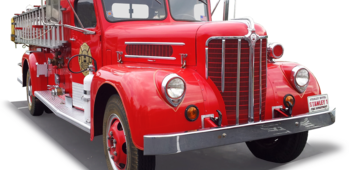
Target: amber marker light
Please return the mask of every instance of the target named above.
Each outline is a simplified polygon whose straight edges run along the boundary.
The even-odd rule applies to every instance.
[[[185,116],[188,121],[193,121],[197,120],[197,119],[199,116],[199,111],[197,107],[193,105],[191,105],[187,107],[185,111]]]
[[[284,104],[286,107],[290,107],[289,103],[291,103],[292,107],[293,107],[295,103],[295,99],[293,95],[289,94],[285,96],[284,99]]]

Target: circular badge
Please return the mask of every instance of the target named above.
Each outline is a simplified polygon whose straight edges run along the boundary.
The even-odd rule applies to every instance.
[[[92,59],[86,56],[80,56],[78,57],[80,68],[81,71],[87,69],[92,63]],[[81,45],[79,54],[82,55],[87,55],[92,57],[90,49],[90,47],[85,43]],[[89,74],[89,71],[87,70],[81,73],[85,76]]]

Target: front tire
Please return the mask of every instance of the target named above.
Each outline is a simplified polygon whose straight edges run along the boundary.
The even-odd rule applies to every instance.
[[[104,116],[103,125],[103,138],[104,150],[107,162],[108,170],[155,170],[155,156],[144,156],[143,151],[136,148],[132,140],[128,122],[122,102],[118,95],[112,95],[108,100]]]
[[[246,143],[249,149],[253,154],[255,156],[258,158],[268,161],[278,163],[284,163],[289,162],[297,158],[302,152],[306,144],[308,136],[308,131],[304,132],[303,132],[295,134],[289,135],[273,138],[259,140],[255,141],[247,142]]]
[[[29,69],[27,72],[26,81],[26,87],[27,97],[28,107],[31,115],[34,116],[38,116],[42,115],[44,111],[44,107],[45,107],[41,102],[40,100],[36,98],[33,94],[32,87],[32,83]]]

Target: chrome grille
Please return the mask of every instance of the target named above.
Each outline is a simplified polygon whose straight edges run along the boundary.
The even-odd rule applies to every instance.
[[[212,37],[207,41],[206,54],[206,78],[210,78],[214,83],[222,95],[225,105],[226,113],[229,125],[240,124],[245,124],[249,122],[255,122],[263,119],[265,113],[266,79],[266,68],[267,58],[266,54],[267,46],[267,37],[261,37],[254,43],[245,37]]]

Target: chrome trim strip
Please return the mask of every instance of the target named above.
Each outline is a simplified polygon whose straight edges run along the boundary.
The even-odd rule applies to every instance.
[[[239,125],[239,107],[240,95],[239,97],[240,93],[240,73],[241,67],[240,69],[241,63],[241,39],[239,39],[238,42],[238,48],[237,65],[237,79],[236,88],[237,86],[236,91],[236,125]]]
[[[267,88],[268,84],[268,51],[266,51],[266,88]],[[268,49],[268,39],[266,39],[266,50]]]
[[[249,88],[248,107],[248,121],[249,123],[254,122],[254,58],[255,60],[254,51],[254,46],[252,42],[250,42],[250,47],[249,64]]]
[[[23,85],[23,82],[21,77],[17,77],[17,81],[22,85]]]
[[[261,121],[262,105],[262,49],[263,41],[264,40],[260,39],[260,69],[259,74],[260,72],[259,78],[259,82],[260,94],[259,109],[259,121]]]
[[[205,58],[206,57],[205,71],[206,79],[208,79],[208,47],[205,48],[206,54]]]
[[[272,109],[272,119],[276,118],[275,117],[274,114],[275,116],[274,111],[276,109],[282,109],[284,107],[281,105],[279,106],[273,106]]]
[[[201,115],[201,117],[202,129],[204,129],[204,119],[210,117],[214,118],[214,114],[208,114],[206,115]]]
[[[176,57],[170,57],[156,56],[146,56],[132,55],[125,55],[126,58],[140,58],[151,59],[155,59],[170,60],[176,60]]]
[[[87,35],[93,35],[97,33],[95,31],[91,31],[86,29],[81,28],[66,24],[63,24],[64,27],[77,31]],[[57,26],[61,26],[63,25],[57,24],[54,25]]]
[[[332,110],[311,114],[307,113],[302,115],[288,118],[276,119],[248,124],[228,126],[219,128],[209,128],[196,131],[177,133],[156,135],[144,135],[144,155],[160,155],[173,154],[177,153],[178,145],[182,152],[187,151],[231,144],[268,138],[298,133],[332,125],[335,121],[336,108]],[[226,137],[222,137],[224,133]],[[179,141],[176,140],[180,137]]]
[[[186,43],[169,42],[125,42],[125,45],[165,45],[180,46],[184,46],[185,44]]]
[[[254,32],[255,31],[255,27],[254,20],[252,18],[248,17],[244,18],[235,18],[232,20],[239,20],[248,21],[248,26],[247,24],[249,32]]]
[[[211,40],[220,39],[243,39],[247,37],[243,36],[224,36],[226,37],[220,36],[215,36],[208,38],[206,42],[206,47],[208,47],[208,45]]]
[[[248,39],[248,37],[242,36],[213,36],[209,38],[206,40],[206,47],[207,47],[209,42],[212,40],[219,39],[224,39],[222,38],[227,39]],[[268,35],[262,36],[258,36],[257,34],[258,39],[262,39],[267,38],[270,36]]]
[[[223,39],[222,42],[222,59],[221,74],[221,89],[222,93],[224,92],[225,88],[225,39]]]

